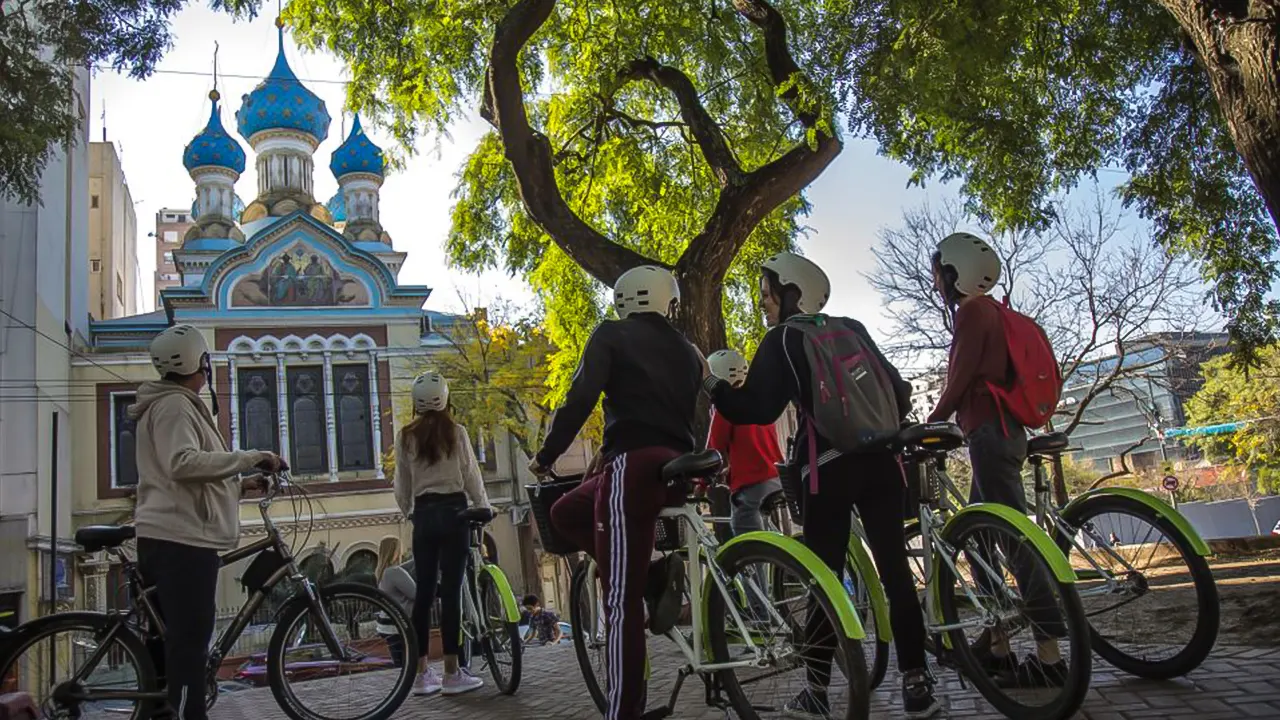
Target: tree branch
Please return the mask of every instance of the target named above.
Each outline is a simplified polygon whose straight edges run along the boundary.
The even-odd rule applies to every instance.
[[[491,48],[481,116],[498,130],[503,143],[505,157],[512,165],[523,204],[531,217],[572,260],[600,282],[612,286],[619,276],[628,269],[654,261],[609,239],[578,216],[567,204],[557,184],[552,148],[546,136],[531,127],[526,109],[518,62],[519,55],[534,33],[549,19],[556,0],[521,0],[512,7],[498,24]]]
[[[644,79],[668,90],[674,95],[680,110],[681,116],[693,135],[706,161],[715,173],[722,187],[740,183],[743,178],[743,171],[727,142],[723,131],[706,110],[692,81],[685,73],[674,67],[661,64],[656,59],[647,56],[633,61],[618,74],[615,82],[618,89],[633,80]]]

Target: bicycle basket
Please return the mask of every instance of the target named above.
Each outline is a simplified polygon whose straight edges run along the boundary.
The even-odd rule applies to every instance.
[[[529,499],[536,526],[544,552],[556,555],[571,555],[581,550],[569,540],[556,531],[551,522],[551,508],[559,499],[582,484],[584,475],[577,475],[546,482],[525,485],[526,494]]]

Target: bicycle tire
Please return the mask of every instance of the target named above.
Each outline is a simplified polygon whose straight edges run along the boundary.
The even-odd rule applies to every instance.
[[[496,685],[501,693],[512,696],[519,688],[522,672],[522,643],[517,623],[505,619],[505,609],[502,605],[500,591],[492,576],[486,572],[480,572],[477,585],[479,606],[477,611],[486,626],[478,629],[483,632],[482,648]],[[511,647],[511,666],[509,677],[504,677],[497,662],[497,655],[493,648],[494,638],[500,635],[505,635]],[[498,604],[496,610],[488,607],[487,602],[490,591]]]
[[[316,589],[322,604],[344,597],[357,597],[373,604],[392,621],[403,640],[405,661],[392,692],[380,703],[375,705],[364,714],[347,720],[385,720],[397,711],[409,694],[416,677],[415,658],[419,657],[416,638],[409,620],[401,606],[377,588],[357,583],[338,583]],[[285,657],[291,628],[311,608],[305,596],[299,594],[290,599],[277,615],[277,625],[270,638],[267,655],[267,674],[272,693],[280,709],[293,720],[329,720],[329,716],[315,713],[304,707],[288,687]]]
[[[781,547],[753,540],[740,542],[724,550],[717,560],[727,577],[734,578],[744,567],[767,561],[783,568],[797,578],[804,579],[824,610],[832,618],[836,617],[835,600],[822,592],[806,566]],[[865,655],[860,641],[836,632],[837,643],[836,658],[848,681],[847,710],[842,720],[864,720],[870,717],[870,689]],[[707,598],[706,618],[713,663],[730,662],[729,635],[725,622],[729,613],[724,595],[713,590]],[[741,720],[760,720],[760,714],[747,697],[733,669],[717,671],[722,686]]]
[[[863,651],[867,658],[868,676],[868,685],[871,690],[877,689],[882,683],[887,674],[889,659],[889,642],[880,638],[879,626],[869,602],[864,606],[860,606],[857,600],[851,597],[867,635],[867,639],[862,642]],[[862,587],[861,583],[868,583],[867,574],[861,571],[851,554],[846,553],[844,572],[854,579],[855,587]],[[875,568],[871,566],[869,578],[872,583],[880,584],[880,579]],[[803,543],[803,534],[795,536]],[[870,629],[875,628],[874,635]]]
[[[133,661],[138,680],[139,692],[156,692],[159,688],[157,674],[149,652],[141,639],[125,625],[122,618],[102,613],[77,611],[56,614],[35,619],[16,628],[6,640],[4,655],[0,657],[0,677],[7,677],[24,652],[41,641],[61,633],[76,630],[88,630],[97,638],[114,629],[118,630],[113,639],[119,641]],[[129,720],[144,720],[165,705],[164,701],[148,699],[139,699]]]
[[[1215,581],[1206,559],[1195,552],[1189,539],[1174,525],[1145,504],[1124,496],[1100,495],[1069,509],[1070,515],[1064,514],[1062,519],[1073,528],[1079,528],[1091,518],[1104,514],[1128,514],[1139,518],[1163,532],[1175,545],[1190,571],[1197,600],[1196,628],[1189,642],[1174,656],[1162,661],[1150,662],[1125,652],[1111,642],[1090,623],[1092,649],[1109,664],[1129,674],[1153,680],[1166,680],[1185,675],[1200,666],[1212,651],[1220,628],[1220,600]],[[1071,539],[1059,534],[1058,541],[1065,554],[1073,547]]]
[[[607,709],[607,700],[601,678],[596,676],[590,657],[591,650],[587,645],[588,629],[592,627],[592,623],[583,612],[583,603],[588,598],[586,583],[595,580],[595,574],[591,572],[595,564],[585,558],[573,573],[570,590],[570,613],[575,653],[588,693],[599,711],[603,714]]]
[[[983,671],[974,656],[963,629],[946,631],[952,652],[965,675],[996,710],[1012,720],[1065,720],[1072,717],[1084,702],[1091,678],[1092,656],[1090,649],[1088,625],[1079,596],[1072,584],[1058,581],[1049,569],[1047,561],[1037,550],[1030,555],[1043,565],[1040,570],[1051,582],[1062,601],[1067,638],[1073,649],[1061,693],[1050,704],[1030,708],[1015,701],[1005,694],[994,678]],[[1014,537],[1025,537],[1014,525],[997,516],[984,513],[974,513],[957,517],[944,531],[942,539],[954,548],[965,548],[967,535],[982,529],[998,529]],[[958,624],[957,592],[953,590],[956,578],[948,563],[939,563],[936,581],[941,584],[938,592],[943,620],[947,625]]]

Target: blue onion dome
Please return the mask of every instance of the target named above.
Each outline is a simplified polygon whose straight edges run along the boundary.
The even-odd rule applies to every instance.
[[[346,221],[346,214],[345,199],[342,191],[340,189],[326,204],[326,208],[330,214],[331,218],[334,223]]]
[[[218,102],[221,95],[214,89],[209,95],[212,105],[210,118],[205,128],[191,140],[184,150],[183,157],[184,167],[189,171],[197,167],[214,166],[222,167],[232,170],[238,174],[244,172],[246,156],[238,142],[227,133],[222,124]]]
[[[247,139],[262,131],[277,129],[291,129],[311,135],[318,141],[323,141],[327,136],[330,119],[324,101],[303,86],[290,67],[285,56],[283,26],[282,22],[277,18],[279,41],[278,53],[275,64],[268,76],[250,93],[244,96],[243,104],[236,114],[238,130],[241,136]]]
[[[363,129],[357,113],[350,133],[346,139],[332,155],[330,168],[336,179],[351,173],[367,173],[382,175],[385,165],[382,150],[368,138]]]
[[[241,215],[244,211],[246,206],[240,197],[237,194],[233,196],[233,219],[238,220]],[[199,217],[198,206],[198,200],[193,200],[191,211],[191,219],[195,220]]]

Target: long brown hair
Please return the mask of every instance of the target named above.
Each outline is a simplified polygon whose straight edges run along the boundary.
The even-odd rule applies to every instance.
[[[425,459],[428,463],[433,464],[452,456],[457,443],[457,425],[447,409],[438,411],[429,411],[418,415],[400,431],[400,441],[406,451],[415,457]]]
[[[400,562],[400,539],[395,536],[389,535],[383,537],[379,543],[378,552],[378,559],[375,574],[375,578],[380,582],[387,568]]]

